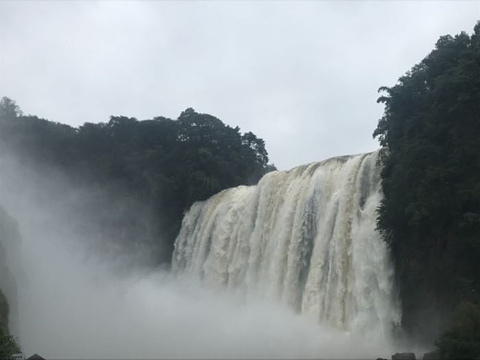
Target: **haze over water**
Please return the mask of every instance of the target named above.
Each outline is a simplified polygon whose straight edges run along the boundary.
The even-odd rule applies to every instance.
[[[18,221],[23,239],[20,248],[20,259],[15,269],[19,300],[19,338],[23,351],[28,355],[38,353],[47,358],[177,358],[181,357],[214,358],[364,358],[387,357],[395,351],[381,328],[369,329],[368,334],[354,331],[331,321],[323,321],[319,311],[296,313],[295,308],[279,299],[257,292],[250,293],[247,299],[238,292],[226,290],[209,281],[201,282],[195,274],[191,275],[179,271],[173,276],[168,270],[142,266],[142,258],[149,258],[141,248],[137,254],[95,252],[94,240],[83,238],[80,215],[72,212],[71,200],[89,196],[88,191],[69,188],[70,184],[60,177],[34,178],[28,169],[20,167],[14,162],[4,160],[0,174],[0,197],[2,205]],[[359,157],[348,160],[339,160],[340,167],[352,168],[367,165]],[[311,172],[324,166],[327,174],[335,162],[310,166]],[[311,190],[294,195],[302,205],[301,196],[313,195]],[[331,299],[332,312],[322,315],[334,319],[335,299]],[[344,180],[357,186],[364,183],[348,176]],[[268,184],[269,179],[259,185],[265,192]],[[334,196],[341,202],[343,197],[333,191]],[[270,284],[259,282],[268,291]],[[377,191],[374,185],[366,194]],[[270,265],[281,266],[272,259]],[[291,177],[300,169],[284,176]],[[374,161],[371,155],[367,155],[368,161]],[[43,194],[58,194],[46,198]],[[363,203],[379,200],[375,197]],[[283,235],[272,228],[276,236]],[[347,165],[352,162],[361,161],[356,165]],[[211,277],[207,271],[205,281]]]

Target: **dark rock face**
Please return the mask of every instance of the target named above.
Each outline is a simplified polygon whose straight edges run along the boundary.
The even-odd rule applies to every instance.
[[[397,353],[391,356],[392,360],[416,360],[416,357],[414,353],[409,352],[406,352],[402,353]]]

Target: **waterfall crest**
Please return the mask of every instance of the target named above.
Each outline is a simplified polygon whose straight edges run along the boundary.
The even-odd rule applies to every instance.
[[[284,171],[272,172],[263,177],[257,186],[231,188],[218,193],[206,201],[195,203],[184,217],[181,230],[176,240],[173,261],[173,271],[197,274],[208,284],[225,287],[247,300],[258,295],[277,300],[290,306],[298,312],[314,318],[317,322],[350,332],[359,332],[374,328],[386,333],[400,317],[393,284],[394,274],[388,251],[375,229],[376,210],[382,197],[377,152],[353,156],[338,157]]]

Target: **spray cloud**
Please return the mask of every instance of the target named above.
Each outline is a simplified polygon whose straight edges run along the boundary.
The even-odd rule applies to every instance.
[[[337,330],[332,327],[318,325],[316,320],[296,313],[290,308],[268,298],[250,298],[247,304],[233,293],[207,288],[188,274],[173,275],[167,270],[153,267],[146,248],[141,246],[126,254],[118,249],[118,244],[105,234],[94,239],[83,218],[85,213],[78,204],[89,200],[93,196],[91,189],[71,187],[71,183],[64,176],[53,171],[47,176],[41,176],[10,158],[2,158],[0,173],[0,204],[18,221],[23,239],[21,245],[20,270],[16,271],[19,305],[18,337],[24,352],[28,355],[38,353],[48,358],[324,358],[362,358],[387,356],[393,351],[386,342],[365,339],[361,335]],[[99,194],[94,193],[97,202]]]

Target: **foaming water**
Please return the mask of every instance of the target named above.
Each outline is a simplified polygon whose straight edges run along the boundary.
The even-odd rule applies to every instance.
[[[225,291],[207,289],[199,282],[187,276],[173,276],[166,271],[140,272],[130,276],[118,276],[115,271],[116,265],[102,263],[101,258],[87,257],[78,248],[65,246],[64,239],[40,239],[38,231],[33,238],[26,232],[22,250],[26,280],[19,286],[20,340],[23,351],[27,354],[39,353],[48,358],[127,358],[359,358],[373,358],[392,353],[388,345],[370,337],[368,342],[357,334],[350,334],[328,327],[319,325],[313,320],[295,313],[289,308],[281,304],[263,299],[252,299],[247,305]]]
[[[241,187],[225,190],[205,202],[195,203],[185,217],[181,231],[176,241],[172,264],[176,272],[194,274],[210,285],[229,288],[248,303],[250,298],[259,296],[281,302],[318,323],[354,334],[378,335],[388,341],[393,325],[399,322],[400,316],[393,285],[394,274],[388,251],[375,229],[376,210],[381,200],[381,192],[377,152],[369,154],[333,158],[323,162],[299,167],[287,172],[275,172],[267,174],[256,187]]]
[[[128,257],[92,252],[91,243],[79,229],[81,215],[71,211],[71,201],[88,195],[69,188],[59,179],[39,180],[9,165],[8,171],[0,171],[0,203],[18,222],[22,236],[20,265],[15,272],[19,303],[18,337],[25,355],[38,353],[47,358],[126,358],[372,358],[389,356],[394,351],[382,328],[395,317],[388,254],[377,242],[378,237],[365,219],[371,217],[380,197],[374,169],[376,154],[359,157],[343,158],[267,176],[257,187],[242,187],[221,193],[207,202],[194,205],[187,216],[177,244],[174,261],[176,274],[160,269],[132,267]],[[323,250],[317,246],[324,224],[329,224],[332,255],[326,258],[332,273],[315,275],[315,269],[324,265],[316,259]],[[338,191],[319,190],[314,179],[329,178],[329,173],[336,174],[327,186]],[[47,184],[58,191],[58,196],[38,197]],[[342,182],[366,189],[358,194],[348,194],[348,187],[339,186]],[[354,234],[343,245],[334,243],[346,233]],[[338,203],[338,213],[327,215],[333,210],[326,198]],[[356,214],[340,229],[344,213]],[[314,295],[323,289],[323,281],[333,290],[327,294]],[[335,167],[349,167],[348,179]],[[201,237],[198,230],[206,225],[202,218],[211,220]],[[315,296],[319,297],[328,311],[316,305]],[[191,239],[186,237],[187,225],[191,223]],[[333,253],[342,254],[344,260],[335,259]],[[337,304],[333,294],[342,295]],[[330,219],[319,221],[322,213]],[[308,178],[311,184],[300,189]],[[350,197],[348,206],[341,200]],[[336,312],[343,308],[345,317]],[[342,261],[349,270],[339,265]],[[368,334],[356,329],[368,330]]]

